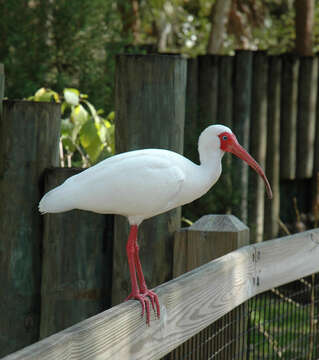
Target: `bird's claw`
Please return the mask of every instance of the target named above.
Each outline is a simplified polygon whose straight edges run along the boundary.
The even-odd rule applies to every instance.
[[[152,306],[154,312],[155,312],[158,319],[160,318],[160,307],[158,297],[156,293],[150,290],[146,289],[144,292],[132,293],[126,298],[126,300],[130,300],[134,299],[139,301],[141,303],[142,309],[141,317],[143,317],[145,312],[146,312],[146,324],[150,326],[150,301]]]

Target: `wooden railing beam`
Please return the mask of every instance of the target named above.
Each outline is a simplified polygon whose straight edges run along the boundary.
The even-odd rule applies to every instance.
[[[134,359],[159,359],[198,332],[251,297],[261,292],[319,271],[319,228],[302,233],[241,248],[191,271],[156,288],[161,304],[161,319],[157,321],[152,313],[151,326],[147,327],[143,319],[141,319],[140,306],[137,302],[131,301],[121,304],[86,320],[76,325],[4,358],[3,360],[20,360],[107,359],[117,360]]]

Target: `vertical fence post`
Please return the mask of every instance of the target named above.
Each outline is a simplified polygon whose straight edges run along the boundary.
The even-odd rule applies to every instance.
[[[1,120],[3,110],[3,106],[4,90],[5,80],[4,65],[0,63],[0,122]]]
[[[319,150],[318,152],[319,146],[319,122],[317,119],[316,123],[315,136],[314,149],[315,149],[314,153],[314,157],[312,183],[312,191],[313,195],[312,204],[312,211],[315,216],[315,224],[319,226]],[[317,86],[318,86],[317,95],[316,111],[317,117],[319,114],[319,76]],[[319,336],[319,323],[318,325],[318,338]]]
[[[110,306],[111,302],[111,286],[113,227],[113,215],[106,216],[79,210],[74,210],[69,212],[60,214],[45,214],[44,219],[43,248],[42,259],[41,306],[40,339],[48,336],[98,313]],[[82,171],[81,169],[63,168],[51,168],[46,171],[45,176],[44,193],[64,182],[69,177]]]
[[[248,227],[233,215],[206,215],[201,218],[191,226],[180,230],[175,233],[173,259],[173,276],[176,277],[182,274],[241,247],[249,244],[249,231]],[[247,317],[243,309],[238,308],[233,311],[224,318],[228,325],[227,337],[223,340],[225,344],[232,343],[230,347],[225,348],[225,353],[220,354],[221,358],[226,358],[226,352],[230,358],[237,358],[236,354],[245,354],[245,342],[240,338],[240,334],[245,334],[247,325]],[[200,339],[200,335],[196,335],[188,341],[188,346],[192,348],[192,351],[197,351],[196,343],[205,343],[205,351],[209,353],[206,359],[213,354],[218,346],[217,342],[218,336],[210,340],[208,335],[212,330],[217,331],[216,326],[221,325],[217,322],[212,324],[204,333],[209,339]],[[178,359],[179,347],[170,354],[170,360]],[[236,338],[240,339],[237,342]],[[185,347],[185,344],[180,346]]]
[[[262,167],[265,168],[266,162],[267,121],[267,92],[268,70],[268,59],[266,53],[261,51],[254,53],[253,61],[252,97],[251,110],[250,146],[251,154]],[[251,232],[251,240],[254,242],[259,242],[263,240],[264,218],[264,200],[265,188],[264,183],[260,177],[254,172],[250,170],[249,179],[249,195],[248,199],[249,203],[249,224]]]
[[[267,117],[268,121],[267,142],[266,169],[266,173],[271,185],[273,193],[273,197],[272,201],[266,200],[265,205],[264,228],[264,239],[270,239],[276,237],[278,233],[279,227],[280,194],[279,184],[280,162],[280,110],[281,88],[281,80],[282,58],[278,56],[269,56],[268,89],[268,98]]]
[[[311,178],[313,170],[314,148],[316,113],[317,90],[318,76],[318,57],[300,57],[300,63],[298,100],[297,145],[296,177],[299,179],[306,178]]]
[[[234,131],[240,143],[247,149],[249,149],[249,139],[251,102],[252,68],[252,51],[237,51],[235,58],[234,90],[233,125]],[[233,173],[232,181],[234,198],[236,198],[238,205],[234,205],[234,214],[239,217],[242,221],[246,223],[248,219],[248,167],[240,160],[233,157],[232,161]]]
[[[116,80],[116,97],[115,101],[116,121],[116,149],[118,153],[139,148],[164,148],[183,153],[183,147],[187,65],[186,60],[179,56],[169,55],[121,55],[117,57]],[[139,239],[141,260],[145,277],[149,287],[153,287],[170,279],[172,275],[172,235],[180,227],[181,209],[175,209],[169,212],[143,222],[140,228]],[[116,304],[124,300],[130,290],[130,283],[125,248],[128,235],[128,225],[127,220],[119,216],[115,216],[115,229],[113,254],[112,303]]]
[[[280,159],[280,175],[281,179],[289,179],[291,180],[295,178],[296,166],[296,157],[297,115],[298,82],[299,66],[299,58],[294,55],[290,54],[282,56],[282,69],[281,102],[281,124]]]
[[[0,291],[1,321],[0,356],[16,350],[38,340],[39,334],[41,263],[42,219],[38,211],[38,203],[42,194],[43,174],[45,168],[58,165],[58,142],[60,130],[60,105],[55,103],[47,103],[23,101],[3,101],[3,116],[0,123],[0,234],[0,282],[2,291]]]
[[[199,111],[200,127],[203,129],[212,124],[217,123],[218,93],[218,61],[219,57],[215,55],[204,55],[198,57],[198,64],[199,86],[199,95],[198,99]]]
[[[217,120],[219,124],[222,124],[231,128],[233,127],[233,92],[234,58],[233,56],[219,56],[219,66],[218,89],[218,111]],[[219,198],[215,199],[220,203],[223,203],[223,209],[221,209],[221,213],[231,213],[233,204],[232,181],[231,164],[232,166],[232,155],[226,153],[223,160],[223,169],[220,180],[217,182],[215,194],[223,194],[221,199]]]

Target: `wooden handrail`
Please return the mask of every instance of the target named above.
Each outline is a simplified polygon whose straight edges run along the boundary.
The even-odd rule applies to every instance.
[[[264,291],[319,271],[319,228],[301,233],[241,248],[200,267],[156,288],[160,300],[162,317],[157,321],[152,313],[151,326],[147,327],[141,315],[140,305],[134,301],[124,303],[90,318],[6,357],[2,360],[24,360],[105,359],[120,360],[131,359],[159,359],[176,347],[225,314],[253,296]]]

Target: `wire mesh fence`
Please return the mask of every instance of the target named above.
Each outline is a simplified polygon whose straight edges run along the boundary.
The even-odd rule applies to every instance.
[[[319,360],[319,273],[317,273],[271,290],[258,295],[237,307],[168,354],[164,360],[247,360],[275,359],[304,360]]]

